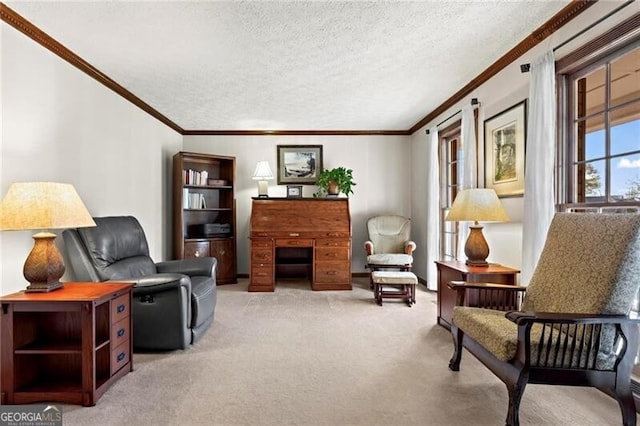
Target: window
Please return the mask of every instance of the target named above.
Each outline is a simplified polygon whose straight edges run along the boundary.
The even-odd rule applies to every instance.
[[[442,131],[440,134],[440,159],[441,163],[440,172],[441,204],[441,210],[440,219],[441,223],[440,248],[440,259],[447,260],[456,260],[458,240],[458,222],[447,222],[444,220],[457,194],[458,188],[458,150],[460,146],[461,130],[461,123],[458,122]]]
[[[620,206],[640,203],[640,44],[636,43],[617,50],[598,61],[575,71],[566,76],[568,115],[566,158],[566,202],[570,204],[607,205],[615,204]]]

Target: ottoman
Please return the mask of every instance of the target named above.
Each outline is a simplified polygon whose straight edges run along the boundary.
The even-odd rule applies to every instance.
[[[372,271],[371,276],[374,288],[374,298],[378,305],[382,306],[383,298],[405,299],[404,300],[410,308],[415,302],[415,288],[418,281],[414,273],[406,271],[391,271],[385,270],[383,271]]]

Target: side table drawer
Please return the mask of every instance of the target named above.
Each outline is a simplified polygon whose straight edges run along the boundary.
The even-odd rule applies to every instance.
[[[110,339],[112,348],[118,346],[122,343],[130,339],[130,321],[128,317],[123,319],[112,325]]]
[[[111,351],[111,373],[112,375],[119,370],[124,366],[129,363],[130,358],[129,345],[129,340],[126,341],[121,343],[121,344]]]
[[[113,324],[125,318],[128,318],[130,314],[130,294],[126,293],[116,298],[111,301],[111,323]]]

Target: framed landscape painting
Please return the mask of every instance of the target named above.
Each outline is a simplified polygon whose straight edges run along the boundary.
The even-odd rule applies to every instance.
[[[277,145],[277,184],[315,184],[317,178],[322,171],[322,145]]]
[[[499,197],[515,197],[524,195],[525,150],[526,136],[526,99],[502,112],[484,121],[484,129],[485,187],[494,189]]]

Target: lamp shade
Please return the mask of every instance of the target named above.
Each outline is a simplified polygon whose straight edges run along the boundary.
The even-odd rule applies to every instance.
[[[270,180],[274,178],[273,174],[270,168],[268,161],[259,161],[257,164],[252,178],[255,180]]]
[[[30,182],[28,183],[15,183],[11,184],[6,195],[0,205],[0,230],[59,229],[64,228],[97,226],[72,185],[68,184],[48,182]]]
[[[474,188],[459,191],[445,219],[447,221],[472,221],[495,222],[505,222],[510,220],[504,209],[494,189],[478,188]]]

